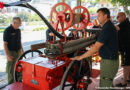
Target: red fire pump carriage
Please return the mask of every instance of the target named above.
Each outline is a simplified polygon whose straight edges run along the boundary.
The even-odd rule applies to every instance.
[[[88,10],[84,7],[80,6],[78,6],[72,9],[67,4],[63,3],[62,2],[57,4],[53,7],[50,16],[50,18],[51,26],[48,22],[40,12],[29,4],[27,2],[31,0],[23,0],[14,3],[6,4],[1,3],[1,8],[5,7],[16,6],[25,7],[30,9],[34,11],[38,14],[48,27],[54,34],[53,39],[53,41],[49,41],[44,43],[36,44],[31,46],[31,50],[26,51],[18,60],[15,67],[14,74],[14,75],[16,82],[11,85],[6,87],[6,89],[13,90],[51,90],[56,87],[60,85],[60,90],[87,90],[88,86],[91,82],[90,78],[91,66],[91,59],[87,58],[81,61],[71,61],[70,58],[75,56],[80,55],[87,51],[85,47],[88,47],[94,43],[95,43],[97,35],[94,34],[88,37],[87,34],[85,27],[86,28],[89,22],[90,17],[89,14]],[[72,27],[76,30],[72,31],[73,37],[69,37],[65,34],[65,30],[67,30],[71,27]],[[37,49],[41,49],[42,47],[44,50],[44,54],[40,51]],[[77,37],[76,34],[78,32],[83,32],[81,33],[80,33],[80,37]],[[58,39],[60,40],[55,40],[56,37],[60,38]]]

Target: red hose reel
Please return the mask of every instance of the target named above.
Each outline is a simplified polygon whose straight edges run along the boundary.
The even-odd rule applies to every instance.
[[[74,28],[77,30],[81,30],[86,28],[90,20],[90,16],[88,11],[85,7],[81,6],[76,6],[78,7],[73,8],[72,12],[79,15],[80,16],[79,20],[80,18],[79,22],[74,24],[73,27]],[[78,19],[77,18],[77,15],[75,15],[74,20]],[[79,11],[79,12],[78,13],[78,11]]]
[[[52,8],[50,16],[50,21],[52,25],[56,30],[60,32],[61,31],[66,30],[71,26],[73,18],[72,10],[71,10],[70,6],[65,3],[59,3],[57,4]]]
[[[52,9],[50,16],[50,22],[53,27],[59,32],[63,32],[62,33],[64,36],[64,31],[67,30],[72,26],[73,26],[73,28],[77,30],[81,30],[86,28],[89,22],[90,18],[89,12],[88,11],[85,7],[81,6],[79,6],[75,7],[72,11],[70,7],[70,6],[65,3],[61,2],[61,3],[56,4]]]

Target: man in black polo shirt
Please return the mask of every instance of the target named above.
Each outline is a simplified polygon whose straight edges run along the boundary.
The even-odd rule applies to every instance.
[[[86,58],[91,56],[98,51],[99,51],[99,55],[100,55],[102,59],[100,65],[100,87],[105,87],[103,88],[107,87],[110,88],[108,87],[113,87],[113,80],[118,70],[119,65],[118,52],[118,37],[117,32],[115,27],[110,20],[110,11],[106,8],[102,8],[97,11],[98,15],[98,17],[97,18],[102,28],[102,29],[96,43],[95,44],[89,51],[84,54],[80,56],[77,56],[73,58],[70,59],[75,60],[83,60],[83,58]]]
[[[7,62],[6,71],[8,74],[8,84],[10,84],[14,82],[13,73],[14,68],[16,61],[21,54],[22,54],[23,50],[21,42],[21,32],[19,28],[21,24],[21,19],[18,17],[14,17],[13,20],[12,24],[8,27],[5,29],[3,37],[4,44],[4,48],[7,58]]]
[[[126,16],[124,12],[119,12],[117,16],[117,20],[119,23],[120,24],[116,26],[116,27],[118,31],[119,48],[120,53],[121,57],[121,59],[122,63],[121,63],[123,67],[123,79],[121,83],[117,84],[117,86],[123,87],[127,86],[127,83],[130,83],[130,22],[128,18]]]

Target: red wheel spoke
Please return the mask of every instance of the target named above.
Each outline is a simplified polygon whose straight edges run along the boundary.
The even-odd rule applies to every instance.
[[[66,21],[63,23],[66,24],[67,27],[68,22]]]
[[[54,11],[56,14],[57,16],[58,14],[58,12],[57,12],[55,7]]]
[[[66,8],[65,6],[64,12],[67,12],[68,10],[67,6]]]
[[[86,12],[86,10],[84,8],[82,14],[85,14]]]
[[[66,20],[64,23],[64,27],[66,28],[68,24],[68,22]]]
[[[58,20],[55,25],[56,29],[57,30],[59,22],[59,20]]]
[[[64,30],[64,26],[63,22],[59,22],[62,30],[63,28]]]

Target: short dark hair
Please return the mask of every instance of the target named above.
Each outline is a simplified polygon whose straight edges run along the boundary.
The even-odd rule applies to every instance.
[[[101,8],[97,10],[97,12],[102,11],[104,13],[102,14],[107,14],[107,18],[111,19],[110,18],[110,12],[108,8]]]

